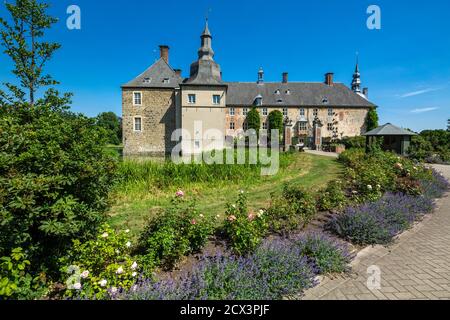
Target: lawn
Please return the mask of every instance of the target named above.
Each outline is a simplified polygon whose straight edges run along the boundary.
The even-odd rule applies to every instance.
[[[129,229],[135,237],[142,229],[150,217],[158,213],[160,209],[168,205],[171,198],[180,187],[185,193],[187,197],[192,197],[196,199],[198,207],[204,215],[212,218],[218,215],[222,221],[226,203],[236,199],[239,190],[248,191],[249,207],[255,210],[266,207],[270,200],[271,193],[280,193],[284,183],[288,182],[301,185],[312,191],[317,190],[322,187],[329,181],[339,176],[341,172],[341,166],[335,159],[303,153],[297,153],[290,156],[289,163],[285,168],[280,169],[279,173],[275,176],[261,177],[257,179],[244,179],[236,182],[224,181],[188,183],[182,186],[176,185],[160,188],[150,184],[146,181],[132,182],[127,182],[117,186],[111,195],[112,206],[109,212],[109,221],[114,228]]]

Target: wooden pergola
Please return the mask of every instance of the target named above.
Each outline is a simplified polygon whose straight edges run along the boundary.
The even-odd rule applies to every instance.
[[[379,138],[381,137],[383,138],[383,142],[381,146],[383,150],[388,151],[392,151],[404,156],[406,156],[411,142],[411,137],[417,135],[411,131],[403,129],[389,123],[374,129],[362,135],[366,137],[366,149],[368,150],[371,145]]]

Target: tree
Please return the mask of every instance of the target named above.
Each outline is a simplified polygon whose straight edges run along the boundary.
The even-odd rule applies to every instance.
[[[269,129],[272,130],[279,130],[280,139],[282,139],[283,135],[284,124],[283,123],[283,114],[278,110],[276,110],[269,113],[268,120]]]
[[[121,119],[113,112],[105,112],[98,115],[95,120],[97,125],[107,130],[108,134],[108,143],[115,145],[121,144],[122,138],[122,134]]]
[[[379,125],[378,121],[379,121],[378,113],[377,112],[376,108],[371,108],[368,113],[366,121],[367,132],[372,130],[378,127]]]
[[[11,102],[15,100],[22,102],[26,101],[24,88],[28,93],[28,102],[32,107],[35,103],[35,94],[38,89],[44,86],[54,85],[58,83],[49,75],[43,74],[43,69],[45,65],[60,46],[59,44],[38,40],[44,36],[45,30],[50,28],[58,20],[46,14],[49,5],[45,3],[39,3],[35,0],[16,0],[15,4],[6,3],[6,7],[11,15],[11,23],[1,18],[0,19],[0,25],[2,28],[0,32],[2,44],[5,48],[5,53],[13,60],[14,66],[13,73],[17,76],[20,81],[21,87],[8,83],[3,84],[11,91],[12,95],[0,90],[0,100],[5,100]]]
[[[261,121],[260,114],[256,108],[257,107],[253,107],[248,113],[246,119],[248,125],[248,129],[252,129],[255,130],[257,135],[259,136],[259,131],[261,127]]]
[[[34,0],[17,0],[15,5],[7,4],[13,23],[11,27],[3,18],[0,23],[2,44],[6,48],[5,53],[11,57],[15,64],[14,72],[20,85],[5,84],[12,94],[0,93],[0,256],[9,256],[14,249],[23,248],[30,262],[30,269],[34,276],[45,270],[55,281],[58,271],[58,259],[66,253],[76,239],[83,240],[94,236],[98,228],[106,217],[105,213],[108,203],[108,194],[115,176],[116,161],[105,150],[106,130],[97,125],[94,120],[68,111],[71,94],[60,95],[54,88],[49,88],[40,99],[35,96],[38,88],[57,83],[49,76],[43,76],[43,68],[59,45],[38,41],[44,34],[44,29],[49,28],[56,20],[46,14],[47,4],[42,4]],[[28,102],[25,94],[28,89]]]

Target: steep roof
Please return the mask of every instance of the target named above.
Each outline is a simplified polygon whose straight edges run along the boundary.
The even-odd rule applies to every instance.
[[[268,106],[291,106],[324,107],[328,106],[337,107],[376,107],[374,104],[357,94],[341,83],[335,83],[331,86],[324,83],[292,82],[286,83],[274,83],[266,82],[262,84],[239,82],[228,82],[227,101],[227,105],[246,106],[254,105],[255,98],[259,95],[263,96],[262,104]],[[279,94],[275,94],[279,90]]]
[[[127,83],[122,86],[124,88],[131,88],[135,87],[140,88],[177,88],[183,80],[180,76],[178,76],[174,70],[168,65],[164,59],[160,59],[145,71],[134,79]],[[168,83],[164,80],[168,78]]]
[[[396,136],[394,135],[401,136],[411,136],[418,135],[410,131],[400,128],[389,123],[386,124],[366,133],[362,135],[365,136]]]

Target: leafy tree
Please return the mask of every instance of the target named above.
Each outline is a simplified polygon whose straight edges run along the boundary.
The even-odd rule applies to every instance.
[[[367,131],[370,131],[378,127],[379,125],[378,121],[379,121],[378,113],[377,112],[376,108],[371,108],[368,113],[367,117],[366,122]]]
[[[417,136],[413,136],[409,153],[411,157],[421,161],[426,160],[433,162],[450,162],[450,132],[443,130],[425,130]]]
[[[49,88],[41,98],[34,96],[38,88],[57,83],[49,76],[44,76],[43,68],[59,45],[37,41],[44,36],[44,30],[50,27],[56,20],[46,14],[47,4],[39,3],[35,0],[17,0],[15,4],[6,4],[7,8],[11,15],[12,25],[1,19],[1,39],[7,55],[11,57],[15,65],[13,72],[18,80],[19,85],[5,84],[12,94],[0,92],[0,256],[7,256],[16,248],[23,248],[30,263],[30,272],[35,275],[42,271],[47,271],[52,276],[56,276],[58,258],[63,256],[72,243],[72,239],[85,239],[95,235],[96,230],[105,218],[108,192],[115,174],[115,160],[106,153],[105,148],[107,131],[96,124],[94,120],[69,112],[70,94],[59,95],[59,91]],[[28,90],[28,101],[24,92]]]
[[[272,130],[279,130],[280,140],[283,136],[283,131],[284,127],[283,120],[283,114],[279,110],[275,110],[275,111],[270,112],[268,118],[269,129]]]
[[[96,124],[108,131],[108,141],[110,144],[117,145],[121,144],[122,138],[122,132],[121,119],[113,112],[105,112],[99,114],[96,118]]]
[[[260,114],[256,108],[257,107],[253,107],[248,113],[246,119],[248,125],[248,129],[252,129],[256,131],[256,132],[259,137],[259,131],[261,127],[261,119]]]
[[[28,93],[28,102],[32,107],[35,103],[35,94],[40,87],[58,84],[50,75],[45,75],[43,69],[45,65],[60,46],[59,44],[39,40],[44,36],[44,32],[57,22],[57,19],[46,14],[49,5],[45,3],[40,3],[35,0],[16,0],[15,4],[5,3],[6,7],[11,15],[11,21],[9,22],[4,19],[0,18],[1,34],[1,42],[5,49],[5,53],[13,60],[14,68],[12,71],[20,81],[21,87],[8,83],[4,83],[11,93],[10,95],[5,92],[0,90],[0,101],[7,101],[11,102],[15,101],[26,102],[26,90]]]

